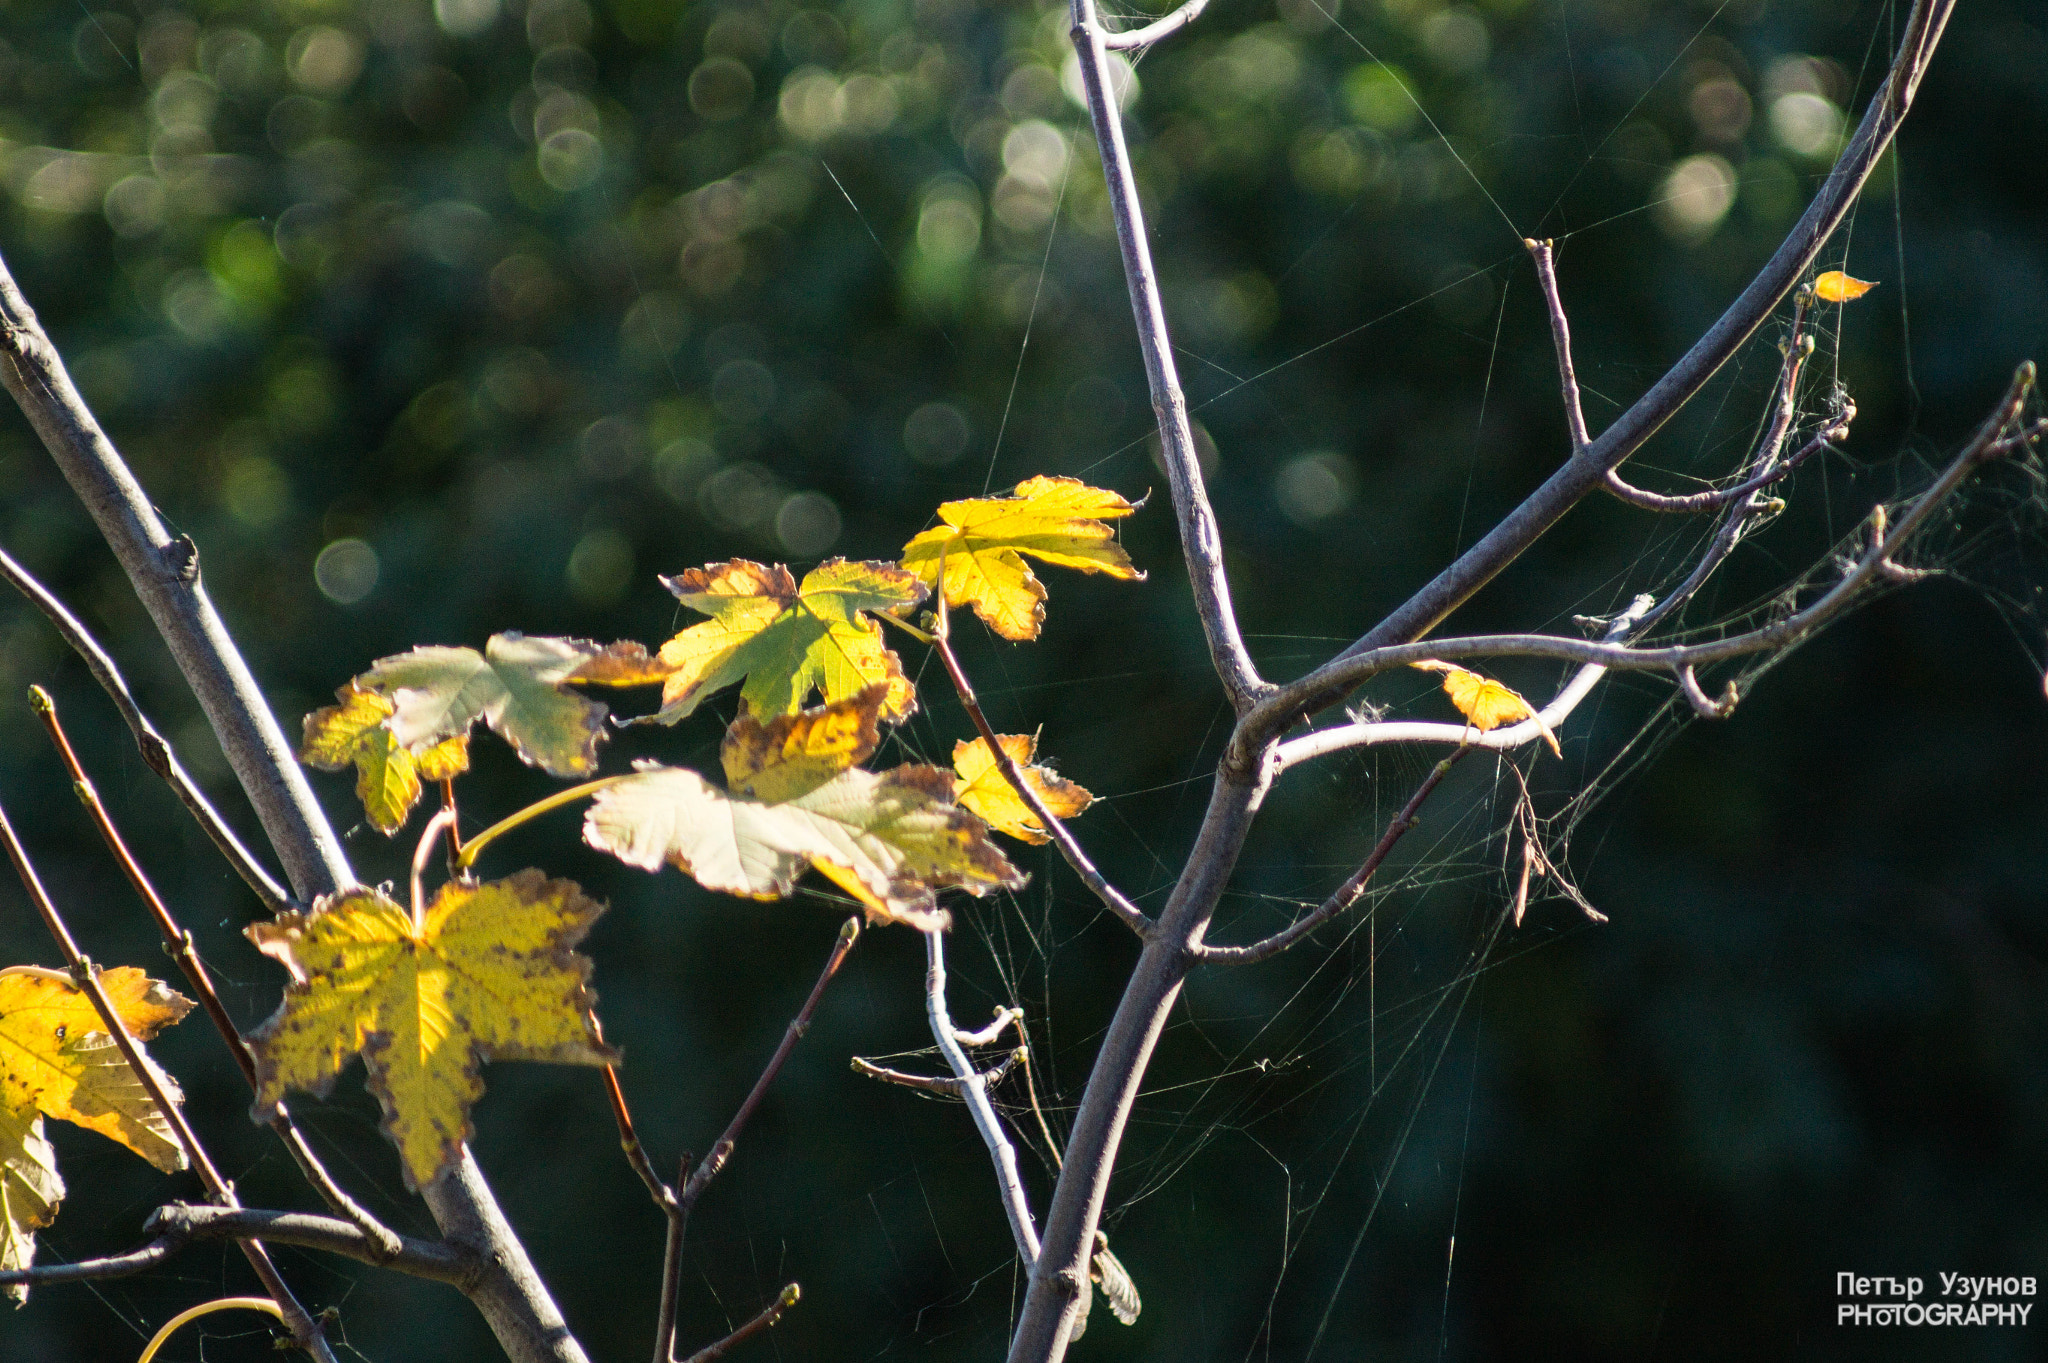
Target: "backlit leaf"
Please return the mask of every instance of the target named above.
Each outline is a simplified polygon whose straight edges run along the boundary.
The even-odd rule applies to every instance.
[[[915,536],[905,547],[902,564],[927,585],[937,584],[940,560],[944,558],[948,606],[972,604],[977,614],[1001,637],[1019,642],[1037,637],[1043,621],[1046,591],[1021,556],[1027,555],[1053,565],[1130,580],[1143,579],[1105,521],[1129,515],[1137,508],[1119,495],[1066,477],[1035,477],[1018,485],[1009,497],[968,499],[941,504],[937,512],[943,524]]]
[[[761,724],[746,713],[735,722],[722,754],[731,788],[723,792],[688,770],[650,764],[597,794],[585,818],[586,842],[648,871],[670,863],[715,891],[764,900],[787,897],[806,868],[814,867],[862,902],[876,921],[901,921],[920,928],[943,927],[949,919],[934,903],[933,890],[954,885],[978,894],[1023,884],[1023,877],[986,838],[984,825],[953,802],[954,777],[935,767],[907,765],[879,774],[850,765],[873,749],[875,716],[887,691],[876,686],[854,699]]]
[[[878,683],[885,689],[880,718],[898,722],[916,709],[915,689],[882,639],[881,626],[863,613],[904,609],[922,600],[925,591],[912,575],[890,564],[831,559],[807,574],[799,586],[787,569],[740,559],[691,570],[662,582],[686,607],[712,618],[679,633],[660,649],[659,664],[669,669],[657,722],[673,723],[691,713],[707,694],[744,680],[741,697],[756,715],[795,714],[815,689],[829,703],[847,699]]]
[[[386,722],[394,712],[393,702],[380,694],[360,689],[351,683],[336,691],[340,704],[315,711],[305,716],[301,761],[329,772],[353,763],[358,772],[356,792],[372,825],[389,836],[399,831],[422,794],[422,781],[446,781],[468,769],[467,734],[459,734],[436,743],[415,754],[400,744]]]
[[[417,929],[406,909],[378,891],[359,887],[245,930],[252,943],[292,971],[280,1010],[248,1037],[258,1063],[257,1119],[266,1121],[291,1088],[324,1095],[352,1056],[363,1055],[370,1089],[383,1107],[385,1132],[399,1150],[406,1182],[415,1189],[432,1181],[471,1136],[470,1108],[483,1092],[479,1066],[487,1060],[520,1059],[599,1065],[619,1059],[591,1030],[590,963],[573,950],[603,909],[571,883],[528,869],[504,880],[480,884],[446,883],[428,906]]]
[[[33,1261],[36,1231],[50,1224],[66,1189],[42,1123],[45,1115],[90,1128],[117,1141],[168,1173],[186,1168],[186,1156],[163,1115],[107,1033],[92,1002],[62,974],[18,966],[0,974],[0,1269],[24,1269]],[[183,1017],[193,1004],[133,967],[102,970],[99,980],[117,1014],[139,1044]],[[6,1289],[18,1305],[28,1300],[26,1286]],[[177,1098],[177,1084],[158,1070],[167,1092]]]
[[[1527,719],[1533,721],[1555,754],[1561,757],[1561,748],[1547,725],[1519,693],[1497,681],[1453,664],[1437,661],[1424,661],[1411,664],[1414,668],[1443,674],[1443,689],[1473,728],[1483,733],[1503,725]]]
[[[465,733],[480,719],[509,742],[524,761],[559,777],[585,776],[595,770],[597,745],[604,739],[605,706],[564,688],[584,669],[602,670],[604,660],[634,645],[603,646],[581,639],[529,637],[510,631],[490,638],[483,653],[468,648],[432,646],[381,659],[355,680],[359,687],[389,699],[395,708],[385,723],[398,745],[415,753]]]
[[[1826,302],[1839,304],[1859,298],[1877,286],[1874,281],[1862,281],[1838,270],[1822,272],[1813,282],[1813,290],[1816,297]]]
[[[1044,844],[1049,837],[1006,777],[985,739],[957,742],[953,754],[956,802],[979,816],[995,830],[1033,844]],[[1027,784],[1053,816],[1063,820],[1075,817],[1086,810],[1094,797],[1086,789],[1057,775],[1050,767],[1031,765],[1037,739],[1031,735],[996,735],[1003,749],[1016,765]]]

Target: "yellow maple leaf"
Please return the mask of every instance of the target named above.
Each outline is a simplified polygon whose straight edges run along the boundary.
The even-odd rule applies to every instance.
[[[1017,642],[1036,638],[1043,622],[1046,591],[1022,557],[1027,554],[1049,564],[1135,581],[1143,578],[1105,521],[1128,516],[1138,508],[1114,492],[1094,488],[1072,478],[1040,476],[1021,482],[1009,497],[969,499],[944,503],[937,510],[943,524],[923,532],[906,544],[901,563],[927,585],[935,585],[944,558],[948,606],[969,605],[1000,636]]]
[[[815,868],[863,903],[873,920],[904,922],[922,929],[943,927],[949,918],[934,902],[934,890],[955,885],[976,894],[1023,884],[1023,877],[986,838],[984,826],[953,802],[954,777],[935,767],[907,765],[880,774],[853,765],[872,752],[887,687],[874,686],[847,700],[761,723],[745,712],[733,723],[721,753],[730,789],[721,792],[693,771],[650,764],[596,794],[585,820],[585,841],[645,870],[671,864],[716,891],[764,900],[787,897],[806,868]]]
[[[956,802],[979,816],[995,830],[1035,845],[1049,841],[1049,836],[1006,777],[985,739],[957,742],[953,754]],[[1091,793],[1079,785],[1061,777],[1049,767],[1031,764],[1037,742],[1034,735],[996,735],[1027,784],[1054,817],[1065,820],[1082,814],[1094,799]]]
[[[800,586],[786,568],[738,560],[691,570],[662,582],[684,605],[711,618],[678,634],[660,649],[659,664],[668,669],[661,710],[650,718],[669,725],[686,716],[710,693],[743,680],[742,698],[757,715],[795,714],[815,689],[829,703],[844,700],[878,683],[885,689],[880,717],[899,722],[916,708],[915,689],[867,612],[899,610],[917,604],[925,591],[912,575],[890,564],[832,559],[806,574]]]
[[[62,974],[29,966],[0,971],[0,1269],[24,1269],[34,1260],[35,1232],[51,1222],[66,1190],[42,1122],[45,1115],[101,1132],[169,1173],[186,1167],[186,1157],[164,1116],[106,1031],[93,1003]],[[140,1044],[181,1019],[193,1004],[137,968],[121,967],[101,971],[100,982],[126,1028]],[[17,1303],[27,1301],[27,1288],[15,1285],[7,1290]],[[176,1083],[158,1071],[170,1095],[178,1096]]]
[[[530,869],[495,883],[445,883],[416,924],[404,908],[377,890],[360,887],[321,899],[310,912],[291,912],[245,929],[257,948],[285,965],[293,977],[278,1012],[248,1037],[259,1068],[255,1117],[266,1121],[291,1088],[324,1095],[352,1056],[363,1055],[369,1087],[383,1107],[385,1132],[398,1148],[407,1185],[416,1189],[432,1181],[471,1136],[470,1109],[483,1092],[480,1063],[497,1058],[602,1065],[620,1058],[596,1037],[590,1022],[589,962],[573,950],[603,909],[571,883]]]
[[[352,682],[336,690],[338,704],[309,713],[304,719],[301,761],[322,770],[337,771],[352,763],[358,771],[356,792],[372,825],[388,836],[397,833],[422,795],[422,781],[446,781],[468,769],[467,734],[459,734],[432,744],[417,753],[399,744],[388,723],[396,707],[388,697],[360,689]]]
[[[1839,304],[1859,298],[1875,287],[1877,282],[1859,280],[1838,269],[1821,273],[1813,282],[1813,293],[1822,301]]]
[[[1533,721],[1556,756],[1562,757],[1561,748],[1549,727],[1521,695],[1502,683],[1454,664],[1437,661],[1424,661],[1411,664],[1414,668],[1443,674],[1443,689],[1473,728],[1483,733],[1503,725],[1527,719]]]

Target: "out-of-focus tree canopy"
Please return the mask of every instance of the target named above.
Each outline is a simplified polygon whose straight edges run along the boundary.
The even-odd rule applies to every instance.
[[[660,642],[685,620],[655,577],[723,559],[895,558],[942,501],[1062,473],[1155,502],[1121,526],[1143,586],[1066,576],[1040,642],[1013,646],[954,616],[991,716],[1103,798],[1081,829],[1115,880],[1155,908],[1190,834],[1227,719],[1189,604],[1101,179],[1060,4],[438,0],[14,0],[0,17],[0,247],[93,405],[201,566],[287,729],[378,656],[514,630]],[[1589,780],[1615,796],[1577,827],[1569,869],[1614,922],[1594,929],[1557,901],[1497,939],[1508,883],[1483,810],[1414,837],[1410,879],[1358,926],[1257,971],[1198,979],[1165,1044],[1110,1201],[1110,1230],[1148,1308],[1129,1331],[1097,1313],[1080,1358],[1711,1357],[1852,1350],[1834,1324],[1833,1273],[2042,1272],[2048,709],[2042,707],[2039,519],[2015,502],[1951,536],[1952,579],[1890,597],[1770,674],[1727,727],[1653,721],[1665,683],[1627,681],[1534,776],[1546,813]],[[1247,633],[1269,676],[1292,677],[1361,632],[1534,486],[1566,453],[1549,335],[1521,238],[1554,237],[1595,430],[1665,370],[1776,247],[1880,77],[1903,10],[1840,0],[1223,1],[1140,62],[1125,90],[1136,168]],[[693,1227],[683,1338],[708,1341],[798,1278],[805,1299],[755,1356],[995,1358],[1020,1286],[984,1154],[961,1110],[852,1077],[845,1060],[925,1048],[916,939],[884,929],[867,939]],[[1964,0],[1907,130],[1826,259],[1881,288],[1824,319],[1820,359],[1861,408],[1845,452],[1804,471],[1783,522],[1730,566],[1717,609],[1748,607],[1961,438],[2025,356],[2048,356],[2048,14],[2038,1]],[[613,866],[578,845],[566,814],[489,854],[494,876],[537,863],[613,905],[585,947],[643,1134],[663,1163],[715,1139],[825,956],[843,912],[830,893],[760,906]],[[662,1222],[623,1161],[594,1075],[501,1065],[478,1112],[478,1155],[594,1356],[638,1357],[651,1331]],[[1029,889],[956,908],[956,1017],[1023,1002],[1054,1127],[1078,1092],[1133,946],[1052,856],[1017,849]],[[189,829],[40,616],[0,602],[0,698],[35,680],[55,689],[105,792],[249,1023],[272,1011],[283,979],[238,933],[260,910]],[[0,419],[0,539],[99,627],[187,758],[242,820],[225,767],[119,572],[23,422]],[[1343,879],[1423,768],[1400,756],[1290,776],[1239,869],[1223,930],[1242,940]],[[1460,617],[1463,627],[1562,627],[1661,583],[1683,560],[1687,530],[1590,503]],[[148,964],[153,942],[24,708],[0,708],[0,789],[101,961]],[[124,1357],[171,1313],[243,1272],[233,1251],[204,1250],[149,1279],[42,1291],[0,1323],[9,1362]],[[285,1271],[366,1357],[488,1358],[489,1334],[453,1293],[290,1253]],[[214,1039],[188,1026],[158,1045],[247,1202],[308,1204]],[[150,1205],[196,1192],[59,1131],[71,1193],[46,1259],[126,1249]],[[1768,335],[1637,461],[1659,488],[1721,474],[1751,435],[1778,363]],[[349,1078],[329,1103],[295,1105],[346,1181],[404,1230],[432,1231]],[[315,776],[366,881],[401,875],[412,846],[365,825],[342,777]],[[463,822],[477,828],[553,787],[480,743]],[[675,730],[620,734],[608,756],[712,763],[730,694]],[[941,761],[968,727],[935,669],[893,752]],[[53,963],[17,898],[0,893],[5,960]],[[1371,701],[1428,709],[1432,678],[1378,683]],[[206,1358],[267,1358],[266,1340],[209,1333]],[[1952,1357],[1990,1357],[2011,1338],[1956,1331]],[[1042,1148],[1025,1171],[1041,1207],[1052,1180]],[[1556,669],[1508,673],[1532,699]]]

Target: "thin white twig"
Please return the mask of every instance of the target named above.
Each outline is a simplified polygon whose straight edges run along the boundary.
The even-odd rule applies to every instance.
[[[1135,30],[1104,34],[1103,45],[1110,50],[1123,51],[1149,46],[1193,23],[1207,7],[1209,0],[1188,0],[1182,6],[1150,24]]]
[[[975,1066],[962,1047],[959,1033],[952,1023],[946,1000],[946,975],[942,931],[926,931],[927,948],[926,1006],[930,1030],[960,1086],[960,1092],[994,1162],[1006,1213],[1019,1253],[1027,1265],[1036,1264],[1041,1243],[1019,1172],[1015,1152],[987,1095],[987,1078]]]

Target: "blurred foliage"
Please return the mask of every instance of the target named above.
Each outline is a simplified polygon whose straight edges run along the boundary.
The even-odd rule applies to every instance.
[[[159,507],[201,546],[205,577],[289,728],[376,656],[508,630],[658,641],[682,622],[653,576],[727,558],[894,557],[942,501],[1056,473],[1156,499],[1123,532],[1146,585],[1067,580],[1039,644],[960,632],[991,715],[1104,798],[1084,828],[1112,877],[1156,905],[1187,841],[1226,720],[1185,593],[1106,206],[1058,5],[674,0],[13,0],[0,19],[0,248]],[[1622,682],[1535,777],[1547,811],[1580,782],[1621,791],[1574,839],[1573,871],[1614,923],[1588,931],[1559,903],[1496,939],[1507,894],[1477,772],[1368,920],[1259,971],[1198,977],[1164,1044],[1111,1201],[1111,1233],[1148,1306],[1135,1330],[1097,1320],[1082,1357],[1709,1357],[1864,1348],[1833,1326],[1833,1273],[2042,1273],[2048,720],[2039,695],[2041,557],[2022,487],[1955,531],[1950,582],[1887,599],[1774,673],[1728,727],[1660,725],[1661,681]],[[1269,675],[1292,676],[1368,626],[1553,468],[1565,446],[1546,328],[1520,237],[1555,236],[1595,429],[1666,368],[1776,245],[1876,81],[1902,10],[1836,1],[1225,1],[1137,66],[1128,98],[1135,160],[1247,630]],[[983,1154],[961,1112],[848,1076],[844,1058],[925,1047],[915,938],[871,933],[693,1226],[684,1337],[709,1340],[796,1277],[805,1298],[759,1355],[996,1357],[1018,1286]],[[1760,600],[1973,424],[2021,357],[2048,355],[2048,197],[2031,151],[2048,139],[2048,15],[2037,0],[1961,6],[1905,136],[1826,262],[1882,284],[1822,347],[1863,411],[1846,455],[1802,475],[1791,512],[1728,569],[1721,607]],[[505,849],[612,902],[587,947],[642,1130],[662,1161],[714,1139],[826,955],[838,905],[751,905],[602,864],[559,817]],[[478,1111],[478,1153],[594,1356],[645,1352],[662,1228],[622,1159],[593,1076],[503,1065]],[[1133,947],[1050,857],[1018,898],[959,909],[954,1015],[1023,1002],[1056,1122],[1078,1091]],[[75,662],[25,607],[0,605],[0,682],[51,684],[119,814],[251,1023],[273,1010],[282,979],[238,935],[257,910],[166,799]],[[23,423],[0,422],[0,539],[100,627],[185,755],[242,819],[216,750],[120,575]],[[1339,881],[1422,770],[1398,755],[1290,777],[1246,853],[1219,935],[1243,937]],[[1670,577],[1694,533],[1608,504],[1587,505],[1460,617],[1470,627],[1560,625]],[[101,960],[149,963],[155,949],[23,709],[0,712],[0,785]],[[215,1249],[149,1279],[43,1292],[0,1324],[7,1360],[110,1358],[241,1267]],[[484,1326],[444,1289],[291,1254],[286,1271],[376,1360],[493,1357]],[[188,1026],[161,1047],[247,1201],[307,1204],[215,1042]],[[128,1247],[147,1206],[194,1192],[58,1132],[73,1195],[44,1252],[72,1258]],[[1764,341],[1645,453],[1638,481],[1675,486],[1724,469],[1748,437],[1777,362]],[[406,1230],[431,1231],[353,1080],[301,1113],[345,1178]],[[481,743],[464,821],[479,827],[550,787]],[[620,735],[610,754],[709,762],[731,698],[672,733]],[[942,758],[967,728],[934,672],[903,754]],[[365,880],[400,875],[410,845],[357,826],[349,842]],[[1928,1354],[2005,1358],[2023,1342],[1959,1330]],[[6,960],[51,960],[23,913],[0,915]],[[208,1331],[208,1359],[269,1357],[264,1337]],[[1373,699],[1427,707],[1432,681],[1408,676]],[[355,820],[346,776],[318,778],[338,822]]]

